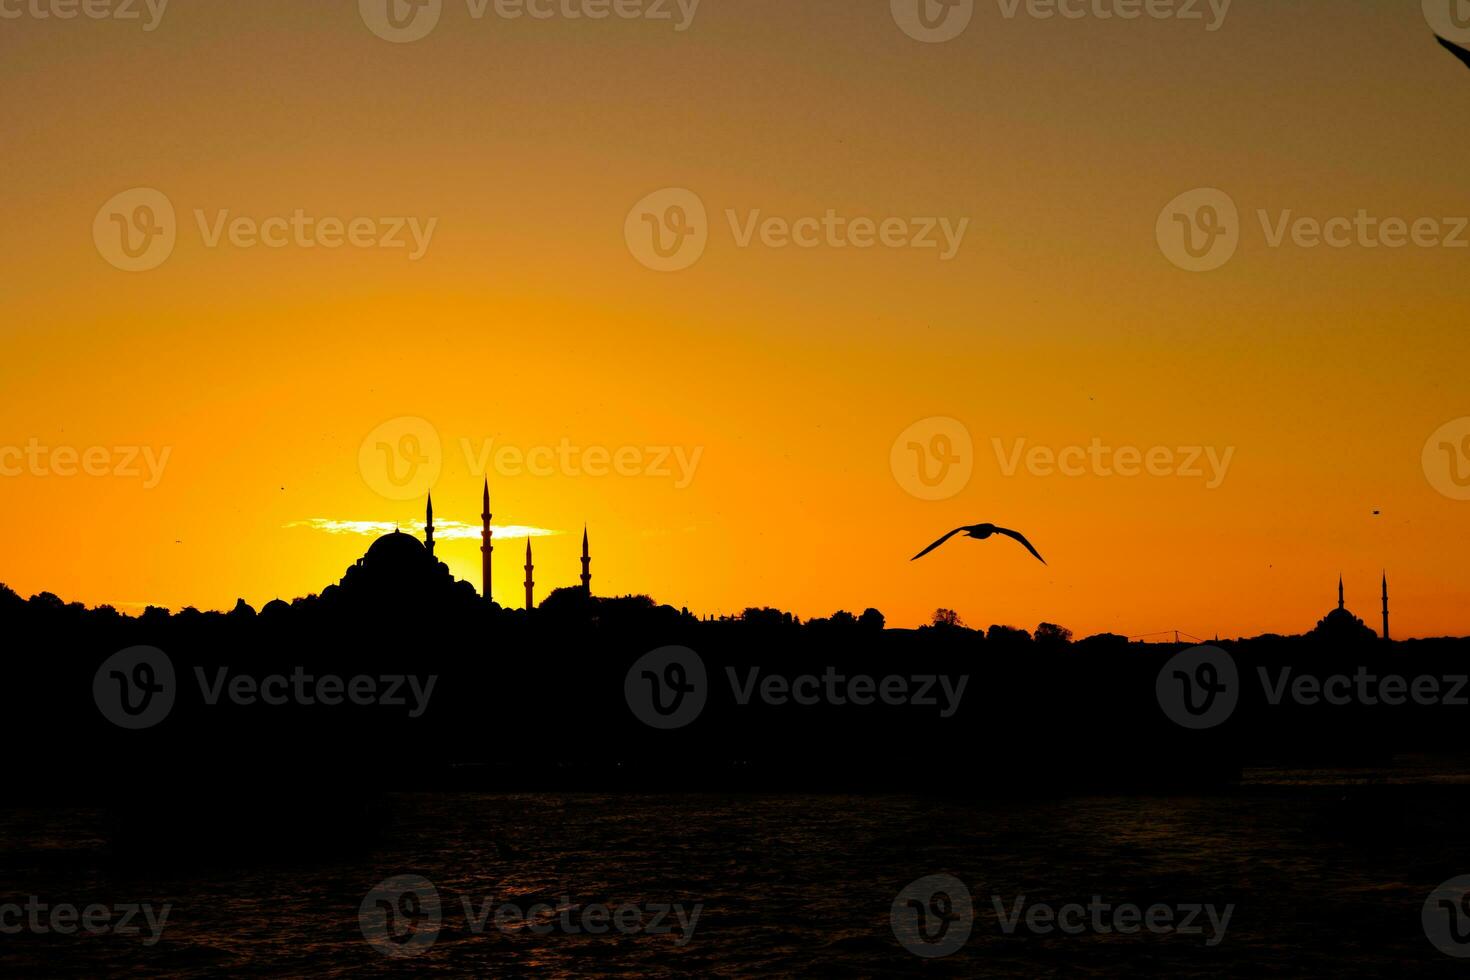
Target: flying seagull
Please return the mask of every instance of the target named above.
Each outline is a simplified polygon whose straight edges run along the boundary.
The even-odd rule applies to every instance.
[[[956,535],[966,533],[969,537],[979,540],[987,539],[995,534],[1005,535],[1019,542],[1034,556],[1045,565],[1045,561],[1033,546],[1021,533],[991,524],[980,524],[972,526],[958,528],[946,534],[915,556],[911,561],[918,560],[937,548]]]
[[[1453,54],[1463,63],[1470,68],[1470,52],[1440,36],[1436,35],[1437,39],[1442,46]]]

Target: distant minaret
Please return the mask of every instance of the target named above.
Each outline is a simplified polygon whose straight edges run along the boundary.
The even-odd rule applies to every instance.
[[[584,524],[583,552],[581,560],[582,566],[581,583],[585,594],[590,596],[590,585],[591,581],[590,568],[591,561],[590,556],[587,530]]]
[[[483,501],[482,522],[482,566],[483,598],[488,602],[492,600],[492,573],[493,533],[491,529],[490,494],[487,477],[485,481]]]
[[[425,544],[430,557],[434,556],[435,545],[433,534],[433,517],[432,496],[431,492],[428,497],[426,516]]]
[[[1383,575],[1382,586],[1382,619],[1383,623],[1382,634],[1382,638],[1386,641],[1390,639],[1389,622],[1388,589],[1386,575],[1386,570]]]
[[[531,542],[529,536],[527,540],[525,571],[526,575],[525,583],[526,597],[526,607],[527,611],[534,609],[534,593],[533,564]]]
[[[1345,609],[1343,580],[1340,574],[1339,587],[1339,604],[1338,609]]]

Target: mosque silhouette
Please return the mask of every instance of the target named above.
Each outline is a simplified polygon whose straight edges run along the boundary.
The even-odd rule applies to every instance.
[[[1338,591],[1338,605],[1317,623],[1309,635],[1321,639],[1340,642],[1366,641],[1375,639],[1379,636],[1361,619],[1348,610],[1345,605],[1344,583],[1340,576]],[[1387,641],[1390,637],[1389,624],[1388,585],[1385,572],[1382,582],[1382,638]]]
[[[339,583],[322,591],[323,600],[348,599],[368,601],[431,602],[437,599],[472,600],[478,596],[470,582],[454,579],[447,565],[435,555],[433,501],[430,493],[426,506],[425,536],[423,541],[397,530],[374,541],[364,556],[348,569]],[[484,491],[482,515],[482,591],[478,597],[487,602],[492,602],[493,531],[491,527],[490,492],[487,478]],[[525,560],[525,609],[535,609],[534,565],[531,540],[527,537]],[[582,546],[580,589],[585,596],[591,597],[590,549],[588,533],[584,527]]]

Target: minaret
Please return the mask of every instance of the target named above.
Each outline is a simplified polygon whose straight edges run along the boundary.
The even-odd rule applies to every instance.
[[[526,576],[525,584],[526,596],[526,608],[528,612],[534,609],[534,593],[533,564],[531,542],[529,536],[527,540],[525,572]]]
[[[491,529],[490,494],[487,477],[485,481],[483,501],[482,520],[482,580],[483,584],[482,595],[487,602],[492,601],[492,562],[493,544],[492,540],[493,534]]]
[[[1340,574],[1339,587],[1339,604],[1338,608],[1341,610],[1345,608],[1343,580]]]
[[[430,557],[434,557],[435,545],[433,535],[433,517],[432,496],[431,492],[428,496],[426,515],[425,544]]]
[[[581,560],[582,566],[581,583],[585,594],[590,597],[590,585],[591,581],[590,568],[591,559],[590,558],[588,536],[585,524],[584,529],[583,550]]]
[[[1389,624],[1388,589],[1386,575],[1386,570],[1383,575],[1382,586],[1382,639],[1386,641],[1390,639]]]

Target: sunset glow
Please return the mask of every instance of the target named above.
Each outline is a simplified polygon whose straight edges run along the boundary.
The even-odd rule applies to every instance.
[[[1470,507],[1427,473],[1442,427],[1470,415],[1465,289],[1470,243],[1453,216],[1469,214],[1470,90],[1463,67],[1436,50],[1416,3],[1235,3],[1224,22],[1015,17],[982,3],[962,37],[920,44],[896,27],[885,2],[758,0],[671,7],[673,20],[474,17],[456,2],[422,41],[390,44],[365,26],[356,3],[170,4],[155,30],[113,20],[0,19],[1,127],[10,214],[0,233],[6,304],[0,525],[7,542],[0,580],[23,595],[49,590],[69,601],[221,609],[314,593],[335,582],[383,529],[422,530],[424,495],[387,489],[362,460],[426,444],[368,437],[413,418],[431,426],[438,552],[455,576],[480,585],[480,493],[488,476],[497,540],[534,536],[541,592],[576,582],[585,525],[599,594],[643,593],[704,616],[769,604],[808,617],[877,606],[894,626],[917,626],[943,605],[974,625],[1060,623],[1081,634],[1182,630],[1201,637],[1303,632],[1332,607],[1341,573],[1349,607],[1371,620],[1386,570],[1398,638],[1470,631],[1470,589],[1458,545],[1470,535]],[[1170,261],[1155,236],[1165,205],[1194,188],[1219,188],[1239,208],[1239,248],[1224,267],[1195,274]],[[177,213],[173,251],[158,267],[130,273],[98,252],[93,224],[116,231],[100,208],[133,188],[155,188]],[[704,253],[687,269],[654,272],[624,236],[639,203],[665,188],[686,188],[706,209]],[[931,448],[930,419],[954,419],[970,438],[968,481],[938,500],[894,470],[912,442]],[[1374,220],[1435,221],[1436,245],[1317,244],[1292,221]],[[1023,529],[1049,565],[1008,542],[956,542],[915,563],[909,557],[951,527],[984,521]],[[520,550],[497,551],[496,600],[519,604]]]

